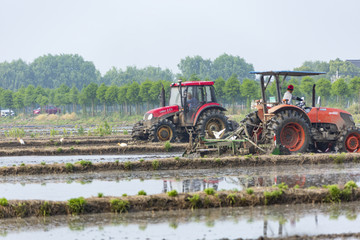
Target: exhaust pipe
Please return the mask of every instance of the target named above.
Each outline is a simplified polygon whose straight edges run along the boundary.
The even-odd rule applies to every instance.
[[[315,92],[316,94],[315,90],[316,84],[313,85],[312,94],[312,107],[315,107]]]
[[[166,103],[165,105],[165,90],[163,85],[162,83],[162,87],[160,95],[160,107],[165,107]]]

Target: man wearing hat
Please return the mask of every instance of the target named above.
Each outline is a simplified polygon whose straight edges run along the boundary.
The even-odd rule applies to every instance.
[[[294,89],[294,86],[292,85],[288,85],[287,90],[285,93],[282,101],[285,103],[290,104],[292,104],[292,100],[302,101],[304,100],[298,97],[294,97],[293,98],[292,93]]]

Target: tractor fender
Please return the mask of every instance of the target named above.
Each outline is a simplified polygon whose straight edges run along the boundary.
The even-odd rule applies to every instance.
[[[274,107],[270,108],[268,112],[274,114],[276,114],[285,110],[293,110],[297,112],[304,117],[305,120],[310,124],[311,122],[309,117],[305,111],[301,108],[298,107],[294,105],[285,104],[281,104]]]
[[[195,126],[198,120],[198,119],[201,115],[201,114],[207,110],[212,109],[219,109],[221,111],[227,111],[226,108],[222,107],[219,103],[209,103],[202,105],[197,111],[195,117],[194,116],[193,126]]]

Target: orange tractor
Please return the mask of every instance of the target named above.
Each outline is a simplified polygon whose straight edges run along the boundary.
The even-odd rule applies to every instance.
[[[252,72],[250,73],[260,75],[261,99],[256,101],[256,105],[257,111],[248,114],[242,122],[246,129],[242,134],[248,135],[249,139],[256,143],[272,143],[276,146],[280,146],[285,148],[292,153],[309,151],[316,152],[327,152],[331,151],[342,152],[360,152],[360,130],[356,127],[352,116],[349,112],[339,109],[322,107],[320,96],[318,100],[319,107],[315,105],[315,89],[316,85],[313,86],[312,99],[312,106],[307,108],[302,100],[295,105],[290,105],[283,101],[281,92],[281,88],[287,77],[299,77],[325,74],[320,72],[280,71],[268,71],[266,72]],[[276,102],[268,102],[266,96],[266,89],[271,81],[274,81],[276,85]]]
[[[325,73],[317,72],[287,71],[269,71],[265,72],[252,72],[250,73],[260,75],[261,99],[256,101],[256,111],[249,114],[241,121],[238,128],[234,131],[227,134],[224,139],[210,139],[200,138],[198,142],[188,151],[183,155],[198,154],[202,155],[216,152],[221,155],[231,149],[233,155],[260,152],[264,153],[283,154],[309,152],[360,152],[360,130],[356,127],[352,116],[349,112],[339,109],[322,107],[320,96],[318,99],[318,106],[315,105],[315,84],[313,87],[311,108],[306,106],[303,99],[294,105],[289,104],[283,101],[281,90],[287,77],[298,77],[319,75]],[[266,90],[271,82],[275,84],[276,88],[276,94],[275,99],[270,102],[266,96]]]

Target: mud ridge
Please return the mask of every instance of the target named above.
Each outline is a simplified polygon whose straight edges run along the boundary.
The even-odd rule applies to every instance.
[[[222,191],[216,192],[212,195],[208,195],[204,192],[186,193],[180,194],[176,196],[169,196],[166,194],[160,194],[145,196],[105,197],[100,198],[96,197],[84,199],[82,203],[78,202],[72,205],[67,201],[52,201],[30,200],[10,200],[7,204],[0,206],[0,218],[5,218],[39,216],[72,215],[115,212],[114,213],[149,211],[164,211],[184,209],[216,208],[225,207],[246,207],[277,204],[324,203],[331,202],[331,195],[328,189],[323,188],[319,189],[282,189],[280,195],[270,197],[265,193],[280,191],[278,188],[254,188],[254,193],[248,193],[245,191],[238,192],[228,191]],[[360,201],[360,190],[357,188],[351,191],[347,196],[339,197],[339,201]]]
[[[18,156],[39,155],[45,156],[60,155],[98,155],[115,154],[144,153],[163,152],[167,152],[163,144],[149,143],[145,145],[133,144],[129,144],[125,147],[121,147],[116,143],[110,143],[102,143],[102,145],[84,145],[80,146],[76,145],[71,146],[65,146],[61,145],[46,147],[29,147],[7,148],[1,148],[0,152],[0,156]],[[186,146],[184,144],[172,144],[169,151],[174,152],[182,152]]]
[[[177,157],[146,161],[122,162],[106,162],[91,164],[75,164],[70,168],[63,164],[46,164],[44,165],[38,164],[10,167],[4,167],[0,168],[0,175],[4,176],[15,175],[57,174],[68,173],[76,173],[119,170],[122,171],[145,171],[168,170],[193,169],[228,168],[232,167],[237,168],[247,166],[263,166],[286,165],[321,164],[325,164],[360,163],[360,154],[352,153],[348,154],[337,154],[333,155],[329,154],[276,156],[277,155],[247,156],[243,156],[215,158],[181,158]],[[155,146],[129,146],[124,148],[118,147],[111,148],[113,152],[109,151],[109,148],[96,149],[98,148],[86,149],[75,154],[69,150],[66,153],[73,155],[80,154],[99,154],[116,153],[120,154],[131,153],[141,153],[145,150],[155,152],[165,152],[164,147]],[[180,151],[182,144],[177,145],[173,145],[172,151]]]

